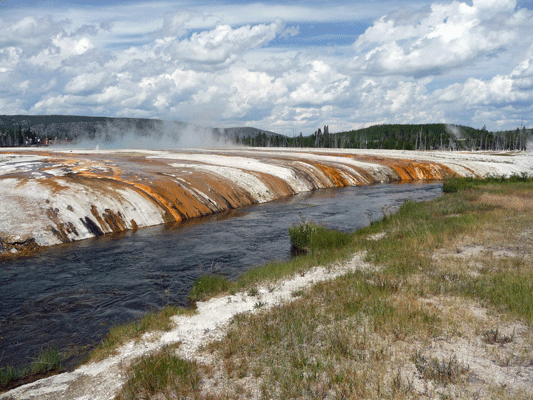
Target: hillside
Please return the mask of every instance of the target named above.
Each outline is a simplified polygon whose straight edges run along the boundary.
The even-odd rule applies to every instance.
[[[40,144],[45,144],[49,142],[71,142],[96,141],[104,143],[126,142],[130,144],[136,138],[144,138],[156,143],[164,140],[166,145],[173,143],[179,145],[181,140],[186,145],[196,145],[195,141],[187,140],[187,136],[201,137],[201,143],[197,145],[226,144],[238,141],[244,136],[255,137],[261,134],[274,137],[276,133],[250,127],[240,127],[220,128],[204,127],[183,122],[140,118],[121,118],[78,116],[52,115],[0,115],[0,147],[22,146]],[[143,140],[144,145],[148,140]]]
[[[287,137],[279,135],[270,138],[265,136],[246,137],[242,140],[243,144],[260,147],[300,147],[333,148],[376,149],[409,150],[525,150],[532,139],[532,130],[524,127],[514,130],[494,132],[488,131],[484,128],[478,129],[466,126],[442,124],[391,124],[377,125],[355,130],[331,133],[327,125],[308,136]]]

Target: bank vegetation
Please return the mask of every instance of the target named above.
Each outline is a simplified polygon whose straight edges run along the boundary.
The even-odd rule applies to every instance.
[[[286,274],[305,273],[306,268],[333,262],[346,262],[354,252],[362,253],[373,267],[353,272],[293,293],[294,300],[270,309],[258,307],[257,312],[237,315],[232,321],[223,339],[205,345],[194,360],[179,359],[174,346],[142,358],[127,369],[128,381],[117,399],[162,398],[219,399],[248,398],[308,399],[377,398],[403,399],[414,398],[486,398],[521,399],[532,398],[533,356],[533,181],[523,176],[510,179],[454,179],[444,184],[445,196],[429,202],[404,204],[398,212],[352,234],[340,234],[305,223],[292,229],[291,237],[299,239],[298,246],[307,253],[282,264],[274,264],[255,270],[237,282],[222,282],[219,278],[199,280],[193,292],[196,299],[243,290],[252,291],[259,280],[275,281]]]
[[[533,211],[533,180],[524,175],[509,178],[451,179],[444,184],[444,196],[426,203],[406,202],[398,212],[353,233],[336,232],[307,221],[290,229],[289,234],[298,256],[285,263],[274,263],[254,269],[233,283],[218,276],[206,276],[197,280],[189,296],[192,304],[216,296],[238,297],[239,293],[257,297],[255,312],[236,315],[220,340],[204,344],[192,358],[181,358],[179,342],[124,366],[126,381],[116,399],[261,399],[426,398],[533,399]],[[365,257],[367,267],[350,271],[336,279],[322,282],[292,293],[292,300],[269,308],[261,300],[257,288],[261,285],[274,288],[280,280],[296,275],[304,276],[312,267],[348,264],[355,254]],[[92,355],[92,362],[107,357],[128,340],[143,340],[143,333],[173,329],[173,314],[194,314],[194,306],[189,311],[168,306],[160,313],[114,329]]]

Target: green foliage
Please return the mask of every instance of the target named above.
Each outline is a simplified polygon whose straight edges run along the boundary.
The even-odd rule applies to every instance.
[[[462,285],[462,293],[468,296],[477,297],[490,302],[497,307],[503,307],[515,315],[522,318],[530,324],[533,324],[533,273],[517,273],[517,271],[504,271],[491,274],[491,276],[482,276],[476,279],[469,280]]]
[[[145,333],[149,331],[169,331],[172,325],[170,318],[175,315],[182,314],[193,314],[194,310],[181,308],[174,306],[165,306],[160,311],[145,315],[142,319],[129,322],[125,324],[115,326],[111,328],[102,342],[90,355],[90,359],[95,360],[100,360],[111,354],[120,346],[130,340],[138,339]]]
[[[11,383],[29,374],[29,369],[27,368],[23,370],[18,369],[8,364],[7,366],[0,368],[0,389],[7,389]]]
[[[311,222],[306,222],[304,221],[298,225],[293,226],[288,229],[288,233],[291,243],[292,250],[294,254],[305,254],[319,250],[323,250],[342,247],[345,246],[352,241],[353,235],[335,230],[332,230]]]
[[[145,356],[131,366],[126,373],[128,379],[121,392],[115,399],[123,400],[150,399],[157,395],[162,397],[156,398],[186,398],[182,396],[198,391],[200,377],[196,363],[184,360],[176,356],[170,348],[166,348],[155,354]]]
[[[189,301],[193,302],[206,300],[209,296],[226,291],[230,288],[231,284],[227,279],[219,275],[208,274],[200,277],[195,280],[192,288],[189,294]]]
[[[54,348],[45,348],[40,351],[38,355],[34,360],[32,364],[32,373],[38,374],[47,372],[52,371],[58,371],[62,369],[61,362],[62,358],[58,350]]]
[[[478,129],[466,126],[439,124],[383,124],[346,132],[330,133],[327,125],[308,136],[287,137],[282,135],[277,135],[270,137],[263,135],[244,137],[241,144],[252,146],[263,147],[309,147],[332,148],[359,148],[382,149],[425,150],[525,150],[527,142],[532,134],[531,129],[521,129],[499,132],[489,132],[485,129]]]
[[[443,186],[443,193],[455,193],[459,191],[464,190],[473,186],[474,182],[474,178],[470,178],[454,177],[446,180]]]
[[[456,177],[446,180],[443,186],[443,193],[453,193],[485,185],[503,183],[529,183],[533,182],[533,178],[529,177],[527,173],[523,172],[520,174],[513,174],[509,177],[501,176],[491,176],[481,179],[482,178],[464,177]]]
[[[32,362],[24,368],[16,368],[10,365],[0,368],[0,390],[7,389],[12,386],[14,382],[33,376],[37,376],[41,377],[52,373],[58,372],[62,370],[62,356],[56,348],[42,348]]]
[[[288,234],[291,242],[291,246],[294,252],[304,254],[308,252],[313,244],[313,240],[316,235],[318,230],[320,226],[314,223],[303,222],[298,225],[293,226],[288,229]]]

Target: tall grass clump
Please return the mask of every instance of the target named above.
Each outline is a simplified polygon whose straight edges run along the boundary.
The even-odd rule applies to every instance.
[[[63,357],[56,348],[47,347],[49,348],[42,348],[36,357],[32,360],[30,364],[22,368],[16,368],[10,365],[0,368],[0,390],[7,389],[13,386],[15,382],[28,380],[32,377],[38,378],[62,371],[63,369],[62,365]]]
[[[53,371],[60,371],[62,368],[61,361],[62,363],[62,358],[59,352],[56,348],[43,348],[39,353],[37,357],[33,360],[31,368],[32,369],[32,373],[37,374],[45,373]]]
[[[445,385],[456,383],[465,375],[469,372],[469,368],[459,363],[456,357],[452,356],[447,359],[439,359],[435,357],[428,358],[428,357],[423,356],[418,350],[413,357],[413,361],[418,372],[427,380],[432,380]]]
[[[291,249],[292,253],[298,255],[312,253],[318,250],[324,250],[342,247],[346,245],[352,241],[354,235],[330,229],[315,223],[303,221],[300,224],[293,226],[288,229],[288,233],[291,243]]]
[[[219,275],[207,274],[209,275],[204,275],[198,278],[194,281],[193,286],[189,294],[189,301],[193,303],[197,301],[204,301],[211,296],[220,293],[227,291],[230,288],[231,284],[227,279]]]
[[[200,377],[196,363],[182,359],[176,356],[171,348],[166,348],[156,353],[145,356],[129,367],[126,373],[127,380],[120,393],[114,398],[117,400],[130,400],[160,398],[171,399],[177,399],[186,398],[199,390]]]

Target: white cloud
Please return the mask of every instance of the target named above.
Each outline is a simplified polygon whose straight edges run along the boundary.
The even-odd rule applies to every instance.
[[[0,45],[18,45],[22,44],[26,46],[38,46],[50,41],[51,36],[56,35],[61,32],[64,26],[69,22],[65,20],[55,20],[50,16],[38,18],[32,16],[28,16],[13,22],[5,22],[0,19]]]
[[[72,93],[74,94],[89,91],[93,91],[98,89],[101,85],[103,81],[106,76],[106,72],[100,72],[96,73],[83,73],[74,77],[73,79],[68,82],[64,89],[66,93]]]
[[[521,36],[531,31],[531,12],[528,20],[523,19],[527,13],[523,9],[515,12],[516,0],[475,0],[471,6],[463,2],[454,1],[446,4],[433,3],[429,9],[413,13],[393,13],[376,21],[354,44],[354,49],[362,54],[356,58],[357,67],[368,73],[386,74],[395,73],[410,75],[429,74],[440,74],[452,68],[458,68],[506,50],[513,44],[518,44]]]
[[[244,51],[261,47],[274,39],[283,29],[283,24],[278,21],[267,25],[263,24],[252,26],[248,25],[234,29],[228,25],[221,25],[212,30],[198,33],[193,33],[190,38],[178,42],[172,46],[175,58],[191,61],[212,64],[230,63],[236,60]]]
[[[301,82],[297,86],[290,94],[290,102],[294,104],[308,103],[315,104],[323,104],[333,101],[338,97],[344,95],[346,90],[350,83],[350,77],[337,72],[332,66],[321,60],[317,60],[309,63],[306,67],[307,73],[289,77],[289,81],[297,80]]]
[[[516,121],[517,115],[533,115],[533,44],[533,11],[517,7],[514,0],[446,0],[430,4],[420,0],[401,2],[378,0],[362,4],[358,2],[341,5],[304,1],[294,5],[264,3],[223,5],[167,2],[131,3],[101,7],[68,7],[21,9],[5,14],[0,21],[0,105],[2,112],[156,117],[202,123],[214,126],[249,125],[291,134],[293,130],[307,134],[326,124],[335,129],[349,129],[376,123],[446,122],[495,126]],[[331,21],[341,28],[344,22],[364,24],[374,20],[354,44],[306,47],[299,38]],[[317,35],[332,34],[316,31]]]
[[[29,62],[39,67],[55,70],[60,67],[63,61],[72,56],[78,56],[93,48],[91,41],[85,37],[77,39],[60,34],[52,38],[51,43],[47,46],[43,46],[39,52],[29,58]]]

